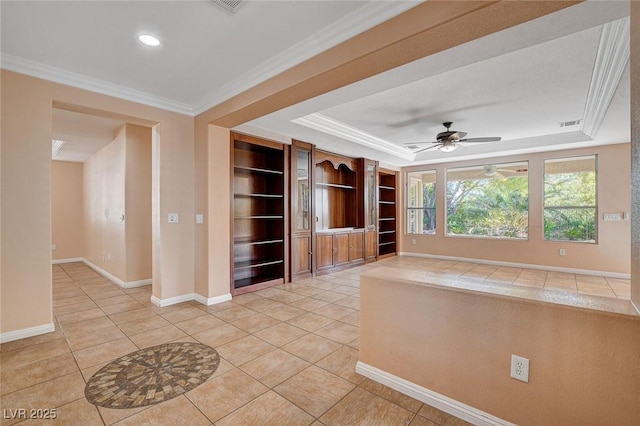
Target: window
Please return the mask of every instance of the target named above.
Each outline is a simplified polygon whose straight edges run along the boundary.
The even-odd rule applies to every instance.
[[[436,173],[433,169],[432,171],[424,171],[407,173],[407,184],[408,188],[407,195],[407,227],[406,232],[409,234],[435,234],[436,221],[436,195],[435,191],[436,179]]]
[[[490,237],[495,238],[524,239],[528,238],[528,162],[516,162],[518,163],[492,164],[462,168],[448,169],[447,174],[447,235]]]
[[[597,199],[596,195],[597,179],[596,168],[597,160],[596,155],[591,156],[545,160],[544,195],[544,236],[546,240],[586,242],[596,243]]]

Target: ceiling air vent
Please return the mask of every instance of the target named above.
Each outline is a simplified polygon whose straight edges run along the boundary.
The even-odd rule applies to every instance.
[[[560,127],[565,127],[576,126],[580,124],[581,123],[581,119],[576,120],[563,122],[560,122]]]
[[[65,142],[66,141],[53,139],[52,142],[52,158],[56,157],[58,154],[60,150],[65,143]]]
[[[234,14],[237,10],[244,2],[244,0],[210,0],[211,3],[223,9],[229,13]]]

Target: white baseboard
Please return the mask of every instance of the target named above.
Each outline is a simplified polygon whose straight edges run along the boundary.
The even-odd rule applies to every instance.
[[[126,289],[138,287],[151,284],[152,280],[148,279],[127,282],[117,277],[105,270],[94,264],[85,258],[81,258],[81,261],[85,263],[89,267],[100,274],[104,276],[119,286]]]
[[[124,283],[125,285],[124,289],[125,288],[130,289],[128,288],[133,288],[140,287],[153,284],[152,283],[152,279],[143,279],[145,280],[129,281]]]
[[[209,306],[215,304],[220,303],[231,300],[232,298],[231,294],[229,293],[219,296],[207,298],[201,295],[194,293],[189,293],[182,295],[173,297],[165,299],[160,299],[152,295],[151,300],[152,303],[159,307],[164,307],[176,304],[194,300],[205,305]]]
[[[84,258],[80,257],[76,258],[56,259],[52,259],[52,264],[61,264],[68,263],[83,262],[84,260]]]
[[[232,300],[232,295],[229,293],[223,295],[207,298],[199,294],[194,294],[194,300],[204,305],[209,306],[220,303]]]
[[[176,304],[194,300],[194,294],[192,293],[182,295],[173,297],[165,299],[160,299],[153,295],[151,296],[150,301],[154,304],[159,307],[164,307]]]
[[[559,272],[598,276],[603,276],[613,278],[630,279],[630,274],[619,273],[606,271],[601,271],[572,268],[558,267],[543,265],[499,261],[451,256],[436,255],[411,252],[399,252],[398,256],[405,256],[427,258],[442,260],[458,261],[463,262],[469,262],[499,266],[522,268]]]
[[[433,391],[413,383],[360,361],[356,363],[356,372],[366,377],[447,413],[471,423],[475,425],[484,426],[515,426],[514,424],[472,407]]]
[[[55,331],[55,327],[53,323],[50,323],[42,325],[3,333],[0,334],[0,343],[5,343],[20,339],[26,338],[48,333]]]

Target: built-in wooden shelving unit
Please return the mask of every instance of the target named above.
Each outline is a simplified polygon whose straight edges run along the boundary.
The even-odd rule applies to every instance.
[[[285,282],[287,271],[287,253],[288,243],[286,239],[287,218],[285,212],[288,197],[287,192],[287,146],[242,135],[233,134],[233,167],[233,277],[232,294],[238,294],[264,287]]]
[[[396,202],[397,198],[396,191],[397,176],[396,172],[378,169],[378,179],[379,183],[378,188],[379,192],[378,197],[378,253],[379,257],[391,255],[395,255],[397,251],[396,239],[397,223],[397,209]]]

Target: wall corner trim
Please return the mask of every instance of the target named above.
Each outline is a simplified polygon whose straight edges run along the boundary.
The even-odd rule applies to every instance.
[[[514,424],[457,401],[438,393],[413,383],[360,361],[357,361],[356,368],[356,372],[368,378],[391,388],[404,394],[464,420],[480,426],[515,426]]]
[[[50,323],[42,325],[3,333],[0,334],[0,343],[5,343],[21,339],[35,336],[43,334],[50,333],[55,331],[55,327],[53,323]]]
[[[208,306],[232,300],[232,297],[230,293],[208,298],[199,294],[194,294],[194,300],[204,305]]]

